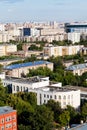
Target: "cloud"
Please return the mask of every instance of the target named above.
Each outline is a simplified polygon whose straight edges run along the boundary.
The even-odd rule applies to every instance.
[[[0,0],[0,2],[11,3],[21,2],[25,0]]]

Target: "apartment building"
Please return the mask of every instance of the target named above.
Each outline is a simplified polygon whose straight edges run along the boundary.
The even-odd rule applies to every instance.
[[[46,61],[33,61],[35,62],[30,62],[18,64],[11,65],[4,67],[4,69],[6,73],[6,75],[8,75],[12,77],[22,77],[22,75],[27,75],[25,74],[29,73],[29,69],[37,69],[39,67],[48,67],[52,72],[53,70],[53,63]]]
[[[62,28],[53,28],[49,27],[51,28],[45,28],[41,29],[41,33],[40,31],[41,36],[44,36],[55,35],[59,33],[64,33],[64,29]]]
[[[8,55],[9,52],[16,52],[17,50],[17,45],[11,44],[0,44],[0,56],[3,56]]]
[[[7,106],[2,106],[4,107],[0,107],[0,130],[17,130],[17,111],[15,110],[11,107]]]
[[[75,32],[72,32],[68,33],[68,41],[71,41],[73,44],[76,43],[80,42],[80,35],[82,35],[78,32],[79,33]]]
[[[82,47],[84,48],[80,49],[80,54],[83,55],[87,55],[87,47]]]
[[[9,31],[4,31],[0,32],[0,40],[1,44],[2,42],[6,42],[4,43],[11,41],[9,40],[14,40],[14,37],[9,33],[7,32]]]
[[[76,74],[80,76],[81,75],[85,72],[87,72],[87,63],[82,64],[72,65],[66,68],[65,70],[68,71],[72,72],[75,76]]]
[[[44,54],[50,56],[56,56],[54,57],[59,56],[72,55],[78,54],[77,53],[81,50],[79,49],[83,48],[83,45],[75,45],[71,46],[73,45],[67,46],[55,46],[52,45],[44,47]]]

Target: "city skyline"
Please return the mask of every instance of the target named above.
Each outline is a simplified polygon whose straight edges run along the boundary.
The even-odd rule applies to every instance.
[[[0,13],[0,22],[19,22],[38,21],[36,22],[43,21],[56,21],[61,22],[79,21],[87,21],[87,14],[85,13],[87,10],[86,8],[87,2],[86,0],[84,0],[84,2],[80,0],[72,0],[74,1],[66,0],[43,0],[45,1],[37,0],[38,1],[32,0],[33,1],[25,0],[0,0],[0,6],[1,4]]]

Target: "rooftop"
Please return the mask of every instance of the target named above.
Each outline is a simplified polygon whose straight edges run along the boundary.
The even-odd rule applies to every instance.
[[[7,80],[13,82],[25,84],[30,84],[43,81],[49,81],[49,77],[36,76],[28,78],[18,78],[6,76],[5,80]]]
[[[74,71],[75,70],[87,68],[87,63],[82,64],[72,65],[66,68],[66,70],[69,70]]]
[[[37,61],[24,63],[11,65],[4,67],[4,69],[10,70],[19,68],[31,66],[35,66],[45,64],[50,64],[52,62],[45,61],[41,60],[43,61]]]
[[[12,107],[8,106],[2,106],[4,107],[0,107],[0,115],[3,114],[8,113],[14,111]]]
[[[48,86],[39,88],[41,91],[49,92],[47,91],[54,92],[67,92],[81,90],[79,89],[73,88],[69,88],[65,86],[64,87],[60,87],[56,86],[57,87],[53,86]]]

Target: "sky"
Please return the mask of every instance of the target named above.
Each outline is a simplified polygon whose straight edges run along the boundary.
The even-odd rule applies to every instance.
[[[74,21],[72,22],[81,21],[87,21],[87,0],[0,0],[0,22],[30,22],[30,21],[34,22],[50,21],[65,22],[69,22]]]

